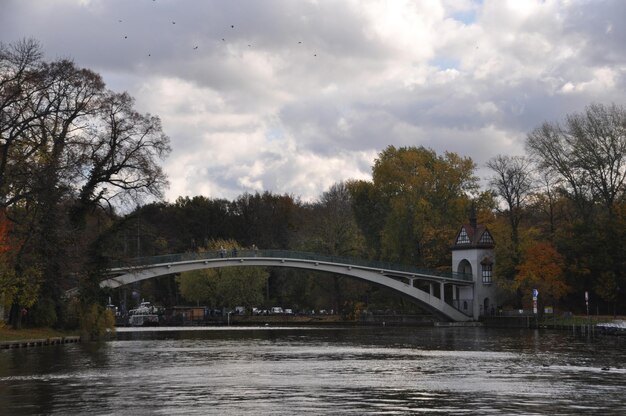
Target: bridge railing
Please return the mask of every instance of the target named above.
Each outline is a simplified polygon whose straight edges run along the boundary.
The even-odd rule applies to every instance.
[[[459,280],[472,281],[472,276],[467,274],[452,272],[426,269],[404,264],[369,260],[351,257],[335,256],[306,252],[282,250],[260,250],[219,250],[181,253],[156,256],[135,258],[124,261],[118,261],[111,265],[111,268],[122,268],[146,266],[156,264],[198,260],[208,260],[224,258],[242,257],[246,258],[253,257],[266,258],[293,259],[342,264],[352,266],[402,272],[412,274],[433,276]]]

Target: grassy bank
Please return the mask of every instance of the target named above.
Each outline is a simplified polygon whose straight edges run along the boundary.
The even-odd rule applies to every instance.
[[[61,331],[45,328],[26,328],[17,330],[7,327],[2,327],[0,330],[0,342],[7,341],[41,339],[45,339],[55,337],[62,337],[75,335],[79,335],[75,332]]]

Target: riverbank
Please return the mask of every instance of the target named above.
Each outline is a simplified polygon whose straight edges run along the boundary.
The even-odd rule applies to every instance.
[[[66,331],[60,331],[48,328],[25,328],[16,330],[9,327],[2,327],[0,330],[0,342],[11,341],[26,339],[41,339],[57,337],[77,336],[78,332]]]
[[[3,326],[0,330],[0,349],[7,349],[58,344],[73,343],[80,342],[80,337],[75,332],[61,331],[45,328],[26,328],[17,330]]]
[[[482,317],[481,321],[486,327],[499,328],[537,328],[561,330],[584,333],[610,333],[620,335],[626,335],[626,317],[622,316],[600,316],[572,315],[550,316],[544,316],[540,318],[534,315],[514,315],[510,316],[490,316]]]
[[[180,319],[174,320],[164,320],[159,323],[163,326],[251,326],[257,325],[260,326],[270,325],[293,326],[305,326],[309,325],[314,326],[332,325],[339,326],[434,326],[434,320],[432,316],[428,315],[367,315],[358,320],[352,320],[346,319],[339,315],[238,315],[232,314],[228,316],[208,317],[203,319],[185,320]],[[118,321],[117,326],[120,327],[128,326],[126,318]]]
[[[270,325],[298,326],[303,325],[375,326],[455,326],[454,323],[442,323],[438,324],[421,316],[398,315],[394,316],[378,316],[374,319],[355,321],[342,319],[339,315],[293,316],[278,315],[260,316],[249,316],[233,315],[229,317],[216,319],[210,322],[186,322],[181,326],[214,326],[231,325],[235,326]],[[520,327],[554,329],[583,330],[604,323],[610,323],[616,320],[621,321],[626,321],[626,316],[615,317],[611,316],[573,316],[554,318],[547,318],[539,320],[533,317],[523,317],[490,317],[478,322],[461,324],[464,326],[470,326],[483,325],[487,327],[499,327],[503,328]],[[59,343],[64,339],[73,340],[80,338],[77,332],[56,330],[47,328],[27,328],[16,330],[9,327],[0,327],[0,344],[16,344],[20,342],[26,345],[35,341],[44,346],[47,339]]]

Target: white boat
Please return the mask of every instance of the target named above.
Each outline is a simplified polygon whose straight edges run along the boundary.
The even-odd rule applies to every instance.
[[[626,321],[622,320],[615,320],[611,322],[601,323],[596,324],[596,328],[602,332],[602,333],[620,335],[626,335]]]
[[[140,306],[137,308],[129,311],[129,325],[134,326],[158,326],[159,322],[158,309],[150,304],[150,302],[141,302]]]

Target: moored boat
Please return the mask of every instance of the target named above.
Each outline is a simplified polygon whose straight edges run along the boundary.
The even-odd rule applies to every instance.
[[[602,333],[616,335],[626,335],[626,321],[622,320],[616,320],[609,322],[596,324],[596,328]]]
[[[137,308],[129,311],[129,326],[159,326],[159,321],[158,308],[150,304],[150,302],[141,302],[140,306]]]

